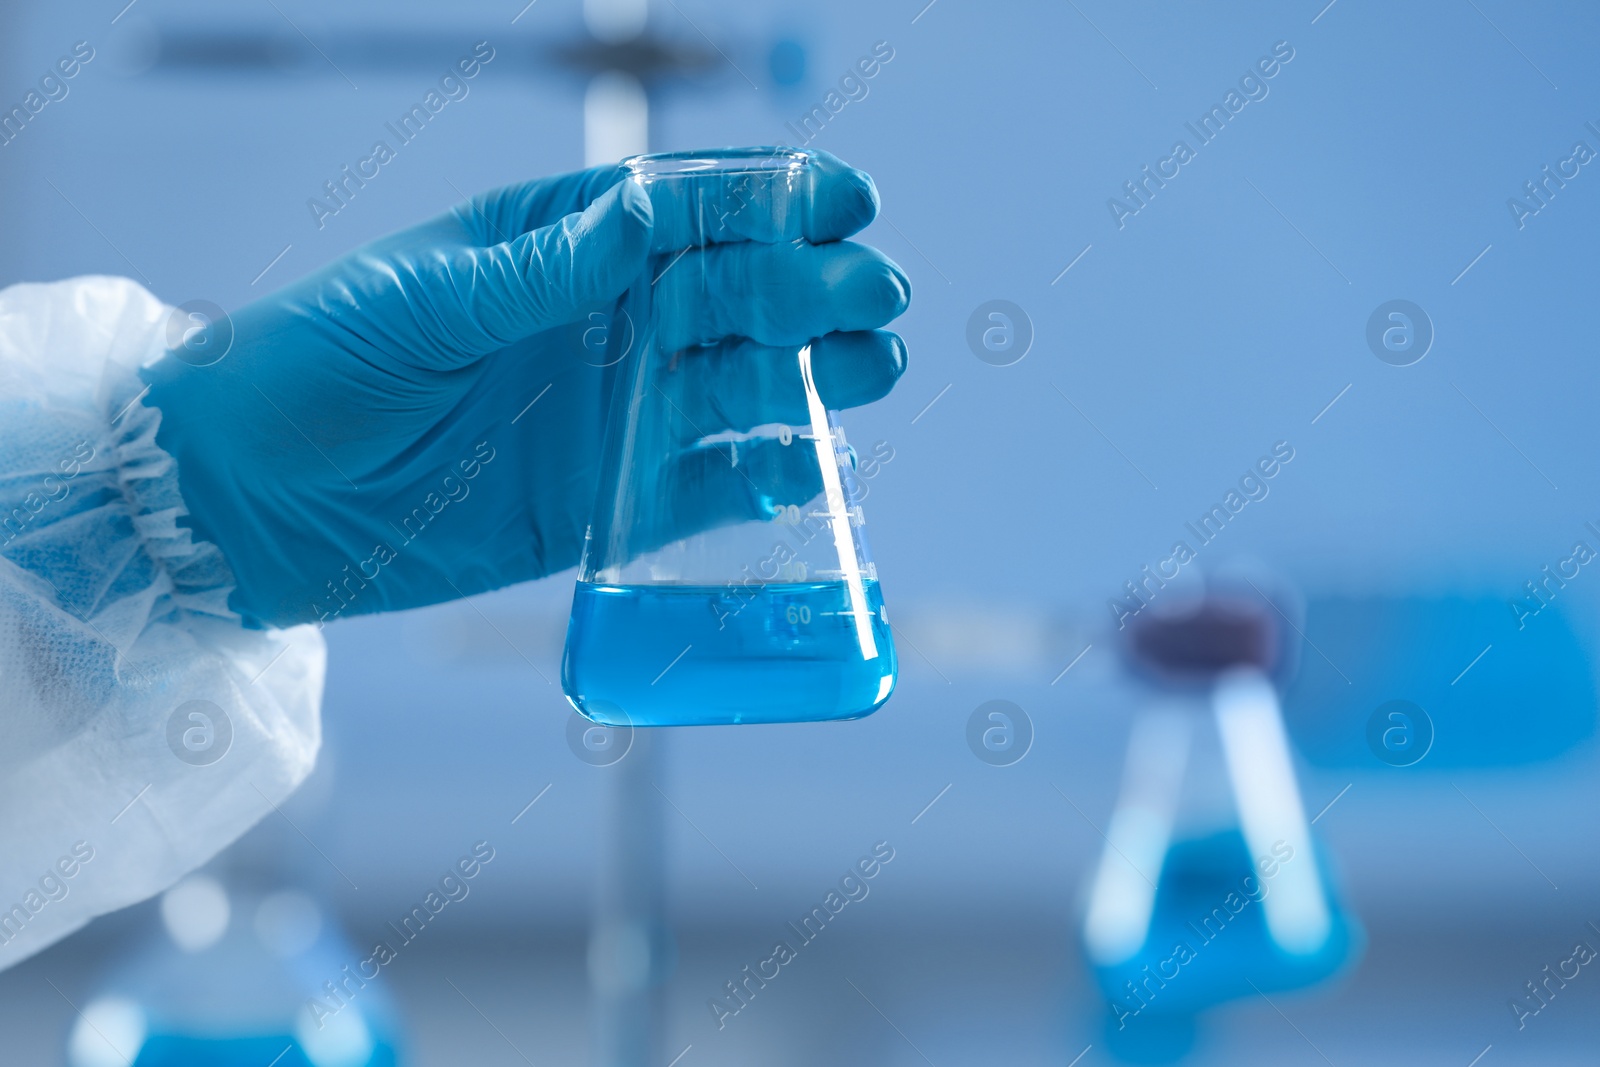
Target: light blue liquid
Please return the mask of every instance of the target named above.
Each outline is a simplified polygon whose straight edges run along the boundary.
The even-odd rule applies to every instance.
[[[274,1067],[312,1067],[316,1063],[304,1051],[292,1035],[225,1038],[221,1037],[207,1038],[175,1034],[155,1033],[146,1038],[132,1067],[261,1067],[269,1063]],[[369,1057],[359,1061],[360,1067],[393,1067],[397,1062],[396,1051],[392,1046],[379,1042]]]
[[[1263,902],[1275,890],[1273,879],[1262,877],[1240,832],[1231,829],[1204,838],[1178,841],[1170,847],[1162,867],[1146,942],[1137,955],[1121,964],[1096,969],[1106,999],[1122,1011],[1138,1010],[1122,1019],[1124,1033],[1151,1019],[1195,1013],[1223,1002],[1315,985],[1340,971],[1360,952],[1360,932],[1352,917],[1343,910],[1333,887],[1319,870],[1332,912],[1332,925],[1328,939],[1316,952],[1295,955],[1278,946],[1268,930]],[[1287,862],[1298,864],[1317,862],[1302,849]],[[1144,984],[1152,973],[1160,979]]]
[[[877,582],[865,580],[864,607],[874,655],[867,655],[845,582],[733,584],[726,586],[577,584],[563,664],[563,688],[574,706],[589,719],[609,725],[657,726],[818,721],[858,718],[873,712],[888,698],[896,677],[896,658]]]

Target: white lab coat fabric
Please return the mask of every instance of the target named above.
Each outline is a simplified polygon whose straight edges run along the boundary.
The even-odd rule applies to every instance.
[[[175,461],[155,444],[160,412],[143,404],[137,368],[162,356],[171,309],[126,278],[86,277],[47,284],[21,284],[0,290],[0,969],[15,964],[96,917],[158,893],[221,850],[285,799],[310,772],[318,749],[325,645],[318,629],[248,630],[225,604],[234,579],[216,546],[195,539],[176,521],[185,514]]]

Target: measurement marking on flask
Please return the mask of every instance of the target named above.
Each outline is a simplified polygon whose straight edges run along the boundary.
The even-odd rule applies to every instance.
[[[653,686],[692,648],[692,644],[690,644],[674,658],[650,684]]]

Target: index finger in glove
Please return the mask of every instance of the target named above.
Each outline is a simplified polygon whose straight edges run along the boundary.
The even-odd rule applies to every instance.
[[[455,206],[451,213],[481,245],[508,242],[524,233],[555,223],[563,217],[586,209],[628,175],[625,169],[613,164],[505,186],[475,196]]]

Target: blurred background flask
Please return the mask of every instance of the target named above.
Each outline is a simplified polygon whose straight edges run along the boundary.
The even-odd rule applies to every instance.
[[[393,1007],[375,971],[362,978],[363,956],[347,940],[315,896],[264,872],[236,869],[226,875],[227,858],[213,864],[217,874],[192,874],[160,897],[160,922],[112,963],[76,1019],[68,1039],[67,1060],[70,1067],[356,1067],[393,1067],[404,1061]]]
[[[656,218],[655,249],[647,268],[623,298],[607,340],[612,402],[594,515],[588,530],[563,657],[563,689],[579,712],[601,724],[644,726],[835,720],[865,716],[885,702],[895,684],[897,659],[865,532],[853,451],[817,389],[810,344],[774,348],[741,338],[711,339],[717,314],[707,305],[708,277],[732,241],[755,240],[779,246],[801,242],[811,198],[812,158],[805,152],[780,147],[703,154],[677,153],[634,157],[623,164],[651,198]],[[778,280],[746,275],[742,280],[756,292]]]
[[[1124,660],[1150,698],[1132,725],[1122,785],[1090,891],[1084,927],[1085,949],[1111,1013],[1106,1017],[1108,1049],[1125,1062],[1174,1062],[1189,1051],[1200,1011],[1229,1001],[1314,985],[1344,969],[1360,951],[1360,928],[1342,904],[1303,805],[1277,691],[1295,672],[1281,612],[1261,589],[1265,580],[1213,586],[1169,611],[1146,610],[1128,622]]]

